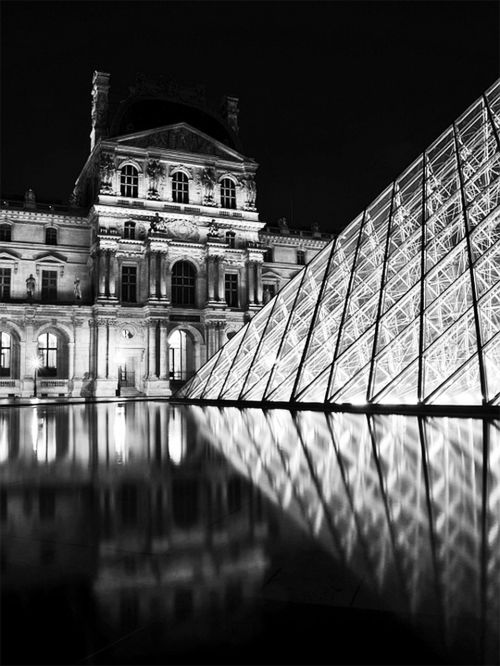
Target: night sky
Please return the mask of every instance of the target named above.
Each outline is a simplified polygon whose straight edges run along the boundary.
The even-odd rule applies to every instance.
[[[2,2],[2,198],[21,196],[29,185],[43,202],[66,201],[89,150],[91,77],[95,68],[111,73],[111,94],[121,100],[139,72],[161,74],[181,82],[203,83],[217,98],[226,92],[240,97],[240,133],[246,154],[258,160],[258,208],[262,220],[274,225],[279,216],[286,216],[291,226],[308,228],[316,220],[324,232],[342,228],[499,76],[499,3],[495,2],[221,2],[16,2]]]

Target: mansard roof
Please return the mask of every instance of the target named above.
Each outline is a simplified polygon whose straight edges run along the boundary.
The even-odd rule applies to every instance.
[[[115,137],[158,128],[173,124],[186,123],[226,145],[239,151],[241,150],[241,143],[235,132],[230,129],[226,123],[209,109],[174,101],[164,96],[154,95],[134,95],[123,101],[120,105],[111,124],[109,137]]]

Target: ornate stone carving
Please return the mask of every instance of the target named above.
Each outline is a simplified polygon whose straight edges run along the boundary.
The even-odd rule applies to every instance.
[[[112,155],[108,153],[102,153],[100,157],[99,167],[100,181],[100,193],[112,193],[112,178],[115,171],[114,159]]]
[[[244,181],[244,183],[246,190],[246,207],[249,209],[255,209],[256,193],[256,185],[254,175],[250,173]]]
[[[207,167],[209,168],[205,168],[202,174],[201,179],[204,191],[204,197],[203,201],[205,205],[216,205],[214,201],[214,189],[217,175],[215,169],[211,167]]]
[[[188,220],[184,219],[170,219],[166,220],[161,218],[157,214],[150,224],[150,235],[153,236],[158,233],[167,237],[172,238],[197,242],[199,239],[200,234],[196,225]]]
[[[164,176],[165,170],[159,159],[152,159],[148,161],[146,168],[146,174],[150,180],[150,184],[147,195],[147,199],[153,199],[157,200],[160,198],[158,192],[158,187],[159,183]]]
[[[133,138],[126,141],[127,145],[131,145],[144,148],[155,147],[203,154],[206,155],[227,156],[227,153],[219,149],[210,141],[184,128],[174,128],[176,129],[167,130],[160,132],[154,132],[145,136]]]

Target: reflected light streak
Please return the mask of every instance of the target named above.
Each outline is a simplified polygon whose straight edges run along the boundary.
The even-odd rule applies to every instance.
[[[114,422],[114,439],[115,459],[117,464],[121,464],[125,463],[127,458],[126,437],[126,430],[125,407],[123,404],[118,404],[116,407]]]
[[[1,413],[0,416],[0,463],[4,462],[8,459],[9,449],[8,424],[7,418],[5,413]]]
[[[295,415],[285,410],[274,410],[198,407],[192,410],[204,431],[235,467],[247,475],[270,497],[337,558],[346,562],[357,574],[366,578],[390,609],[434,614],[440,618],[447,637],[457,636],[463,619],[471,616],[480,622],[486,579],[488,630],[498,641],[500,584],[497,574],[500,562],[499,514],[490,508],[499,504],[500,486],[498,467],[500,446],[500,421],[484,422],[480,419],[434,418],[413,416],[328,413],[302,411]],[[482,533],[482,515],[487,527],[487,565],[482,555],[485,537]],[[483,434],[489,441],[490,458],[484,461]],[[482,483],[484,469],[491,470],[486,489]]]

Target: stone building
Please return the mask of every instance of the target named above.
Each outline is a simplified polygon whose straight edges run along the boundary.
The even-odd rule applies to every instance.
[[[68,208],[38,204],[31,188],[22,202],[3,201],[0,216],[0,396],[108,396],[137,394],[167,396],[196,370],[332,238],[313,227],[310,232],[289,229],[285,219],[270,229],[260,220],[256,205],[256,161],[244,155],[238,133],[238,99],[227,95],[217,113],[206,102],[202,88],[180,89],[169,81],[139,76],[126,99],[113,108],[109,101],[110,74],[95,71],[92,83],[90,154],[79,175]]]

